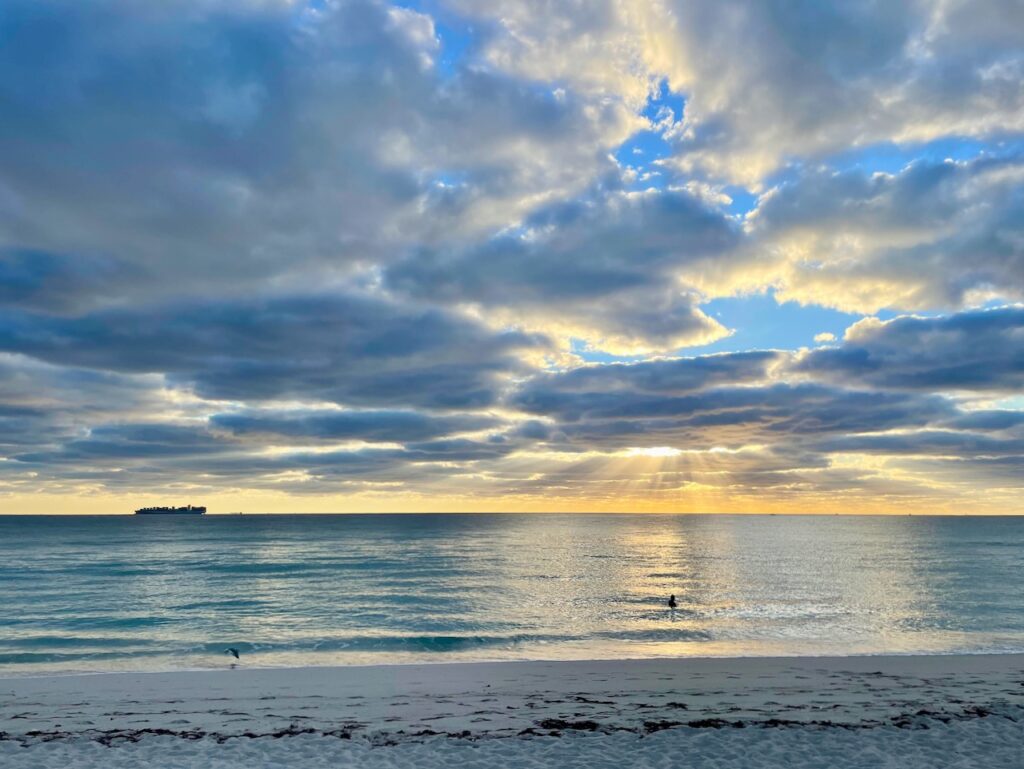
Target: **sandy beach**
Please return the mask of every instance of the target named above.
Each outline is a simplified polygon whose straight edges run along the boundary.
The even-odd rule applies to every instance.
[[[229,669],[216,671],[11,678],[0,680],[0,765],[7,767],[366,767],[459,765],[473,767],[661,766],[770,767],[1018,767],[1024,764],[1024,655],[939,656],[524,662],[287,669]]]

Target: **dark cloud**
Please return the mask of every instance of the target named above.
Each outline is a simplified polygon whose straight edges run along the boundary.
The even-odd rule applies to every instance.
[[[954,429],[971,430],[998,431],[1009,430],[1024,425],[1024,411],[1017,411],[1005,409],[985,409],[965,413],[949,421],[946,426]]]
[[[224,442],[200,428],[185,426],[134,426],[101,429],[95,437],[74,441],[57,450],[17,455],[0,464],[0,482],[9,486],[45,484],[50,491],[73,490],[83,484],[116,492],[187,491],[190,495],[241,488],[303,494],[332,494],[355,490],[453,493],[475,476],[479,479],[481,463],[495,462],[514,452],[518,446],[509,442],[456,440],[415,443],[404,448],[339,450],[326,452],[251,453],[230,442]],[[155,435],[155,428],[164,431],[162,436]],[[462,490],[473,491],[472,483]]]
[[[104,425],[92,428],[86,437],[66,441],[57,450],[14,455],[12,459],[17,462],[43,464],[113,460],[150,460],[161,457],[182,456],[223,452],[226,448],[223,441],[208,433],[205,429],[176,424],[150,423],[150,424]]]
[[[763,442],[801,441],[816,435],[894,429],[911,425],[926,425],[954,413],[952,404],[937,396],[930,397],[850,391],[817,386],[798,386],[779,384],[772,387],[712,390],[692,397],[628,399],[629,403],[615,404],[613,399],[587,400],[555,412],[568,421],[559,424],[558,429],[573,445],[595,448],[613,449],[634,446],[666,445],[681,448],[709,448],[715,446],[738,446]]]
[[[189,302],[126,310],[109,310],[68,318],[11,312],[0,315],[0,348],[56,363],[126,373],[157,372],[207,398],[237,400],[300,399],[358,405],[393,405],[455,408],[487,406],[495,401],[507,375],[528,371],[518,354],[542,350],[545,340],[513,331],[493,332],[466,317],[443,310],[395,304],[364,295],[307,296],[212,303]]]
[[[870,319],[859,322],[849,329],[840,347],[816,349],[805,354],[793,365],[793,370],[830,381],[885,388],[937,391],[1015,392],[1024,387],[1024,307],[1014,306],[988,310],[971,311],[936,318],[900,317],[886,322]]]
[[[390,411],[329,411],[325,410],[307,411],[293,409],[285,411],[251,410],[213,415],[210,419],[211,426],[239,436],[257,436],[261,439],[276,438],[299,440],[343,440],[352,439],[370,442],[393,442],[422,441],[456,433],[473,432],[493,428],[501,424],[500,420],[490,416],[465,414],[451,415],[431,415],[408,410]]]
[[[953,414],[952,404],[942,397],[843,389],[815,383],[800,384],[773,382],[758,386],[709,388],[696,393],[680,395],[645,391],[642,381],[657,377],[659,367],[664,366],[667,380],[681,361],[660,361],[612,367],[609,377],[593,376],[600,371],[587,372],[598,387],[584,389],[576,386],[574,371],[533,380],[514,395],[513,404],[529,413],[553,416],[568,423],[584,420],[624,420],[673,417],[706,418],[717,424],[735,414],[739,421],[765,420],[779,430],[856,429],[858,419],[868,419],[869,415],[880,421],[873,429],[885,424],[898,424],[903,420],[935,419]],[[634,370],[641,384],[633,389],[625,386]],[[687,359],[697,371],[706,359]],[[723,356],[711,365],[730,360]],[[739,355],[741,362],[753,353]],[[786,416],[781,423],[772,416]],[[865,420],[864,429],[872,427]],[[569,387],[561,386],[568,379]]]
[[[696,339],[708,340],[724,334],[722,327],[697,308],[698,299],[675,282],[675,274],[684,264],[732,250],[740,240],[737,229],[723,214],[685,191],[634,193],[600,191],[592,197],[543,207],[526,218],[515,232],[501,234],[480,245],[458,252],[420,251],[385,272],[389,287],[415,297],[453,302],[478,304],[493,311],[502,308],[537,317],[536,323],[552,322],[579,329],[578,336],[599,337],[604,347],[630,346],[672,349]]]
[[[558,374],[539,375],[533,378],[528,389],[550,390],[560,392],[626,392],[675,394],[692,392],[718,384],[733,384],[757,382],[766,378],[770,366],[785,359],[785,354],[777,351],[754,351],[687,358],[653,360],[627,364],[618,363],[577,367]]]
[[[64,441],[82,437],[92,425],[111,419],[123,420],[168,410],[168,403],[161,395],[161,377],[127,376],[114,373],[56,366],[21,356],[0,353],[0,454],[21,452],[56,446]]]
[[[384,261],[412,246],[463,237],[515,222],[532,196],[572,191],[609,166],[606,149],[626,137],[634,118],[620,105],[583,102],[484,68],[461,68],[445,75],[433,64],[439,45],[430,17],[372,0],[347,0],[316,7],[291,4],[178,0],[151,6],[108,0],[84,4],[67,0],[11,0],[0,19],[0,247],[14,253],[0,260],[0,272],[37,301],[82,309],[135,295],[151,297],[186,291],[219,295],[247,292],[270,278],[295,286],[342,279],[352,269]],[[104,281],[95,280],[96,263],[106,272]],[[460,179],[448,194],[442,180]]]
[[[977,433],[931,430],[924,430],[893,434],[848,436],[836,438],[815,444],[822,452],[867,453],[901,456],[929,455],[959,457],[991,457],[1024,455],[1024,438],[1006,439]]]
[[[905,474],[912,473],[923,479],[941,478],[946,495],[957,494],[961,499],[954,510],[960,514],[978,513],[983,504],[995,500],[997,504],[995,511],[1001,514],[1013,509],[1020,495],[1024,473],[1024,454],[1006,456],[927,456],[893,457],[888,460],[889,464]],[[983,497],[978,496],[979,487],[984,489]]]
[[[508,455],[522,447],[521,442],[511,441],[495,436],[489,440],[477,441],[466,439],[450,439],[411,443],[405,447],[410,461],[419,462],[473,462],[481,460],[494,460]]]
[[[542,208],[526,219],[515,234],[502,234],[471,251],[456,254],[420,253],[387,271],[391,285],[417,295],[425,294],[446,300],[494,303],[546,302],[593,298],[626,289],[653,285],[673,267],[707,254],[724,252],[736,244],[739,236],[726,218],[686,192],[659,192],[643,193],[617,192],[591,200],[583,199]]]
[[[24,356],[0,353],[0,403],[4,407],[41,413],[75,415],[87,419],[102,419],[114,414],[132,414],[166,405],[159,392],[162,385],[162,377],[133,376],[50,364]]]
[[[812,436],[870,432],[931,424],[957,415],[954,403],[939,395],[849,389],[823,384],[764,381],[766,366],[782,357],[773,352],[753,352],[734,355],[601,366],[536,377],[513,396],[513,405],[528,413],[548,417],[554,422],[533,427],[531,434],[554,445],[563,443],[570,448],[616,450],[624,447],[665,445],[680,448],[702,448],[804,440]],[[746,376],[753,381],[746,386],[736,387]]]
[[[43,252],[12,249],[0,251],[0,306],[66,311],[78,306],[84,296],[111,298],[108,290],[122,275],[117,274],[123,269],[104,259],[79,257],[75,258]]]

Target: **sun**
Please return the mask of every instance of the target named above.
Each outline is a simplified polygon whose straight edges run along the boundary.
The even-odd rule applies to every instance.
[[[630,447],[627,452],[629,456],[666,457],[673,457],[682,454],[682,450],[666,446],[661,446],[657,447]]]

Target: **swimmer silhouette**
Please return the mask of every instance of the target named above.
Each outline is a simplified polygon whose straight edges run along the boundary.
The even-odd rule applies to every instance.
[[[673,593],[668,600],[668,605],[670,609],[675,610],[677,607],[677,603],[676,598]]]

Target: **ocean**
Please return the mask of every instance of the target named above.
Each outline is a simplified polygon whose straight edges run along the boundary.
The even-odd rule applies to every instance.
[[[303,666],[473,660],[952,653],[1024,651],[1024,518],[977,517],[422,514],[418,515],[256,515],[191,518],[0,516],[0,674],[220,668],[234,662],[223,650],[234,646],[246,666]],[[665,606],[670,593],[679,601],[675,612]]]

